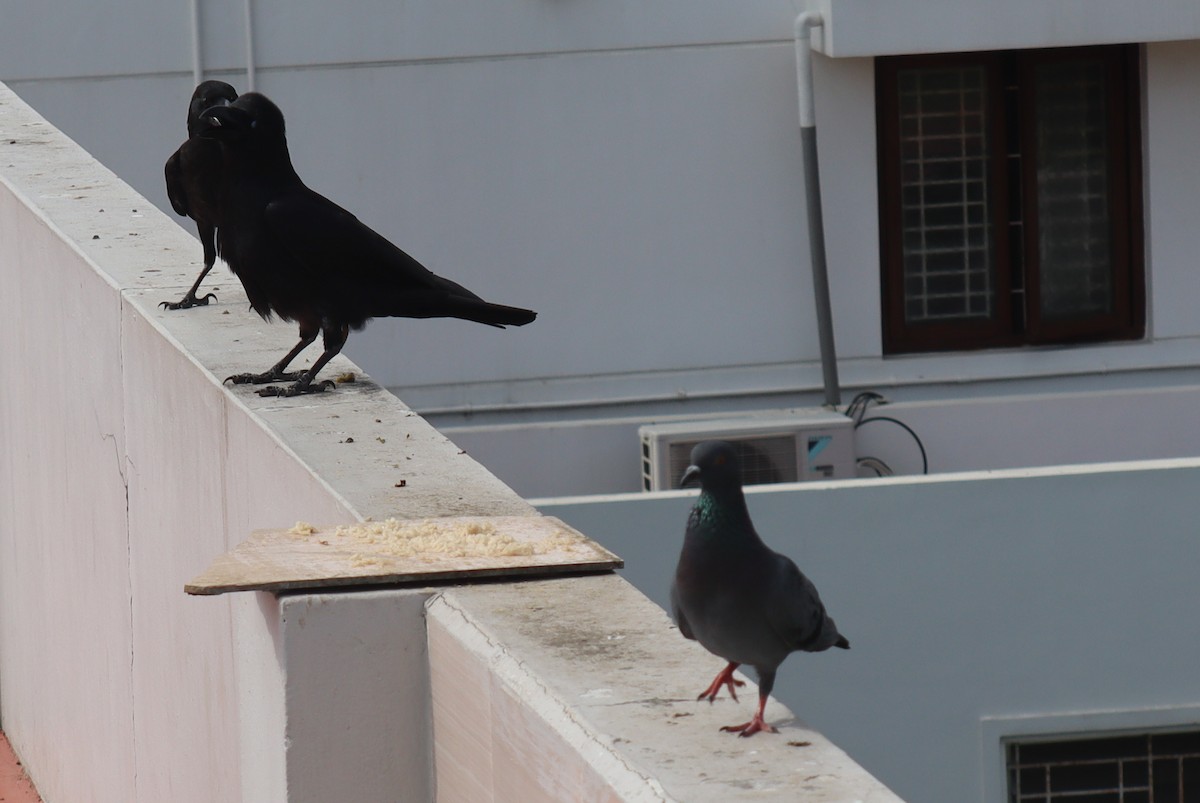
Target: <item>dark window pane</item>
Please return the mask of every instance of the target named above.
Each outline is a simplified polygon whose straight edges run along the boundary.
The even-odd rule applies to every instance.
[[[1110,311],[1113,305],[1110,217],[1105,65],[1099,61],[1042,63],[1035,71],[1035,108],[1037,161],[1038,249],[1040,264],[1041,313],[1048,321]]]
[[[1143,760],[1139,761],[1127,761],[1122,763],[1122,770],[1124,782],[1127,786],[1147,786],[1149,782],[1149,765],[1148,761]]]
[[[1111,762],[1094,761],[1090,762],[1058,765],[1051,768],[1051,791],[1056,792],[1072,792],[1094,790],[1106,790],[1116,788],[1119,782],[1117,765]]]
[[[1045,768],[1040,766],[1024,768],[1019,771],[1020,794],[1025,795],[1035,793],[1044,793],[1047,789],[1047,773]]]
[[[1162,759],[1153,761],[1152,768],[1152,799],[1157,803],[1185,803],[1179,797],[1179,761],[1175,759]]]
[[[1193,757],[1184,759],[1182,763],[1182,788],[1184,800],[1200,800],[1200,754]]]
[[[1186,732],[1155,734],[1151,737],[1154,751],[1158,753],[1186,754],[1191,753],[1200,754],[1200,730],[1191,732]]]
[[[1054,763],[1096,759],[1112,759],[1132,757],[1145,757],[1148,752],[1148,740],[1145,735],[1140,736],[1084,739],[1076,739],[1068,741],[1038,742],[1021,745],[1022,763]]]

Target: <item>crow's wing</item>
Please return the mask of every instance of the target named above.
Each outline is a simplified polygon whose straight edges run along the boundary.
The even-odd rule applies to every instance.
[[[183,176],[181,146],[168,159],[164,168],[167,193],[172,207],[180,216],[189,216],[189,208],[186,188]]]
[[[458,317],[498,326],[527,323],[536,316],[527,310],[491,304],[455,282],[436,275],[398,247],[357,219],[354,215],[319,194],[303,187],[276,196],[266,207],[265,214],[269,229],[320,295],[325,315],[350,323],[377,316]]]

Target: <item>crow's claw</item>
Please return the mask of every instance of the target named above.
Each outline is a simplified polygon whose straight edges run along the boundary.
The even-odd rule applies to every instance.
[[[301,379],[305,372],[279,372],[270,371],[259,374],[245,373],[232,375],[224,379],[222,383],[243,384],[267,384],[277,382],[295,382]]]
[[[216,302],[217,298],[214,293],[209,293],[199,298],[190,292],[177,302],[160,302],[159,306],[167,310],[171,310],[186,309],[198,306],[205,306],[209,304],[209,298]]]
[[[325,380],[319,383],[311,384],[302,384],[298,382],[292,385],[284,387],[272,385],[257,391],[258,395],[265,397],[291,397],[308,394],[321,393],[336,386],[332,380]]]

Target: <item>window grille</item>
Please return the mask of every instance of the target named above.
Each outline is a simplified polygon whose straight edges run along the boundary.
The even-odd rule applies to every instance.
[[[1013,742],[1006,747],[1010,803],[1195,803],[1200,800],[1200,730],[1053,741]]]
[[[985,115],[987,107],[983,68],[978,67],[905,70],[898,75],[901,142],[900,190],[906,320],[913,322],[990,316],[991,312],[991,230],[987,183],[988,147]]]

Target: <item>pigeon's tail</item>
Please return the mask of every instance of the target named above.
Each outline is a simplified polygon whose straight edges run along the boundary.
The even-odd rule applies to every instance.
[[[823,615],[820,627],[810,639],[797,645],[799,649],[811,652],[819,652],[835,647],[846,649],[850,647],[848,640],[838,632],[837,626],[832,617]]]

